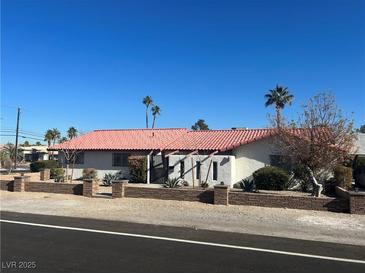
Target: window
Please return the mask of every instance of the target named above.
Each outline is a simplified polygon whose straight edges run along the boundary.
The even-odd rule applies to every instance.
[[[218,176],[218,162],[213,162],[213,180],[217,180]]]
[[[112,163],[113,167],[127,167],[128,165],[128,157],[129,155],[125,153],[113,153],[112,159]]]
[[[84,164],[84,154],[83,152],[81,153],[77,153],[76,156],[75,160],[75,164]]]
[[[196,163],[196,179],[200,179],[201,177],[201,163],[202,162],[198,161]]]
[[[185,166],[184,161],[180,161],[180,178],[184,179],[182,178],[184,178],[185,170]]]

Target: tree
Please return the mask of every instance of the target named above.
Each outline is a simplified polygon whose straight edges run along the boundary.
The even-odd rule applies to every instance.
[[[359,129],[356,131],[360,133],[365,133],[365,124],[363,125],[361,125]]]
[[[289,91],[287,87],[276,85],[275,89],[273,89],[269,90],[269,93],[265,94],[266,102],[265,101],[265,106],[267,107],[271,105],[275,105],[276,113],[276,124],[279,128],[282,121],[281,120],[281,109],[283,109],[286,104],[292,105],[291,104],[291,103],[294,97],[293,95],[289,94]]]
[[[159,106],[155,105],[154,105],[151,110],[152,110],[153,120],[152,128],[156,127],[155,126],[156,117],[161,114],[161,110]]]
[[[153,101],[151,97],[150,96],[146,96],[145,98],[144,96],[142,103],[143,101],[143,103],[146,107],[146,128],[149,128],[148,119],[148,110],[151,105],[153,105]]]
[[[191,127],[192,130],[209,130],[209,128],[207,124],[206,124],[204,119],[198,119],[198,121],[192,126]]]
[[[74,127],[70,127],[67,132],[68,137],[70,140],[76,137],[77,137],[78,133],[77,129]]]
[[[48,129],[46,133],[45,132],[44,141],[47,141],[48,147],[52,146],[51,145],[51,143],[53,139],[53,133],[51,129]]]
[[[34,144],[37,146],[41,146],[42,145],[41,142],[38,141]]]
[[[47,141],[49,147],[51,144],[55,145],[56,141],[60,139],[61,135],[59,130],[55,128],[51,129],[49,129],[45,134],[45,139],[43,140]],[[54,154],[53,150],[51,153],[53,159],[53,152]]]
[[[68,141],[67,137],[62,137],[59,141],[59,143],[62,143]]]
[[[77,154],[81,152],[75,148],[71,147],[72,148],[67,148],[61,149],[62,154],[65,160],[66,168],[66,182],[68,182],[68,178],[69,176],[68,174],[70,163],[72,164],[71,169],[71,177],[70,181],[72,184],[74,169],[75,163],[77,155]]]
[[[290,162],[290,164],[299,167],[304,167],[312,181],[313,185],[313,194],[318,197],[323,189],[322,185],[324,181],[337,165],[342,164],[349,156],[349,152],[352,150],[354,141],[356,137],[353,131],[353,123],[342,115],[341,111],[336,104],[334,96],[327,93],[320,93],[309,100],[307,104],[303,106],[303,112],[299,117],[296,125],[284,125],[277,129],[276,147],[280,152],[281,155],[285,155],[284,160]]]
[[[30,146],[30,145],[29,141],[25,141],[23,144],[23,146]]]

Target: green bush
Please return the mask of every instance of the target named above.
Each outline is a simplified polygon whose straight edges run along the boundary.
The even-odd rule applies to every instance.
[[[334,170],[334,176],[336,184],[336,185],[347,189],[351,187],[352,181],[352,169],[348,167],[342,166],[336,166]]]
[[[323,185],[324,189],[324,193],[327,195],[335,195],[336,190],[335,189],[336,185],[337,185],[336,181],[334,177],[331,178],[326,180],[325,180]]]
[[[136,183],[146,183],[147,179],[147,158],[144,156],[133,156],[128,158],[128,163],[130,171],[131,179],[130,181]]]
[[[42,161],[37,161],[30,164],[30,168],[31,172],[37,172],[41,171],[45,169],[50,169],[59,167],[58,166],[58,162],[55,160],[40,160]]]
[[[312,179],[309,174],[308,170],[302,165],[297,165],[293,170],[294,174],[294,178],[300,180],[301,189],[303,192],[307,192],[312,190],[313,184]]]
[[[276,167],[270,166],[266,166],[268,167],[264,167],[257,170],[253,173],[254,182],[256,186],[257,189],[268,190],[283,190],[287,189],[289,180],[289,175],[286,170]]]
[[[92,179],[96,180],[98,179],[97,174],[97,170],[93,168],[85,168],[87,169],[83,169],[83,177],[81,178],[86,179]]]
[[[54,178],[53,179],[60,176],[64,176],[65,174],[65,170],[62,168],[51,168],[50,171],[50,178]]]

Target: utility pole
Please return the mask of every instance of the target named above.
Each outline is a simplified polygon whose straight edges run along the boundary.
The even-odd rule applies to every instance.
[[[20,107],[18,107],[17,110],[17,119],[16,132],[15,149],[15,154],[14,165],[14,169],[18,168],[17,167],[18,148],[18,143],[19,127],[20,111]]]

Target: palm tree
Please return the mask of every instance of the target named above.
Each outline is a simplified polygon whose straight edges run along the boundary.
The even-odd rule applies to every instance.
[[[60,139],[61,138],[61,134],[59,130],[55,128],[53,128],[52,131],[52,137],[53,145],[55,145],[56,141]]]
[[[157,115],[160,115],[161,114],[161,110],[159,106],[155,105],[156,106],[153,106],[151,110],[152,110],[153,119],[153,123],[152,128],[156,127],[155,126],[155,122]]]
[[[276,113],[276,123],[278,127],[280,127],[281,121],[281,109],[283,109],[286,104],[287,104],[291,105],[292,99],[293,101],[294,96],[290,94],[288,88],[282,86],[276,85],[275,89],[271,89],[264,97],[268,100],[265,102],[265,106],[267,107],[271,105],[275,105]]]
[[[150,96],[146,96],[145,98],[144,96],[142,103],[143,101],[143,103],[146,107],[146,128],[150,127],[148,125],[148,110],[151,105],[153,105],[153,101],[151,97]]]
[[[77,129],[74,127],[70,127],[67,132],[68,138],[71,139],[77,137],[78,133]]]
[[[45,132],[44,141],[47,141],[48,145],[49,148],[51,145],[51,143],[53,139],[53,133],[51,129],[49,129],[46,133]]]

